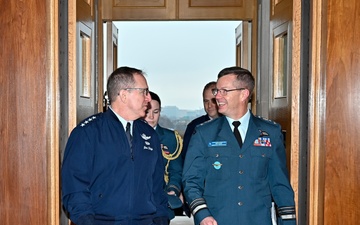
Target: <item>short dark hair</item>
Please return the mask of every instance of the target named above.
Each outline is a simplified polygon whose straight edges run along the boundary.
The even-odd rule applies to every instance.
[[[108,96],[110,103],[116,98],[119,93],[120,90],[126,88],[130,88],[134,86],[135,85],[134,74],[139,74],[144,76],[144,72],[141,70],[134,68],[125,66],[117,68],[114,72],[113,70],[112,74],[109,77],[107,83],[107,88]]]
[[[224,76],[233,74],[237,76],[237,81],[239,81],[243,87],[249,90],[251,95],[252,91],[253,92],[255,85],[255,81],[253,76],[249,70],[236,66],[232,67],[225,68],[219,72],[218,77],[218,79]]]
[[[158,95],[155,93],[151,91],[149,91],[150,95],[152,99],[153,100],[158,101],[160,108],[161,106],[161,101]]]
[[[208,83],[204,86],[203,92],[203,96],[206,90],[216,88],[216,81],[212,81]]]

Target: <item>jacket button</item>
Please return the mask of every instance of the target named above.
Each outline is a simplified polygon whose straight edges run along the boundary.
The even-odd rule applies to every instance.
[[[245,156],[242,154],[240,154],[239,157],[242,158]]]
[[[238,205],[241,206],[244,204],[242,202],[238,202]]]
[[[240,185],[239,187],[238,185],[238,189],[242,190],[243,188],[244,187]]]
[[[240,169],[239,174],[243,174],[244,172],[245,171],[241,170]]]

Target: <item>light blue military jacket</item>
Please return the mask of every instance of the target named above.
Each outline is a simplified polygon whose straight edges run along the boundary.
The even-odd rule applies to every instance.
[[[206,216],[213,216],[219,225],[271,225],[271,210],[272,199],[277,204],[280,215],[279,224],[296,225],[295,212],[294,193],[289,181],[283,137],[280,126],[276,123],[259,118],[251,114],[247,133],[241,150],[226,118],[221,117],[197,127],[191,139],[185,161],[183,175],[184,193],[195,219],[195,224],[199,224]]]

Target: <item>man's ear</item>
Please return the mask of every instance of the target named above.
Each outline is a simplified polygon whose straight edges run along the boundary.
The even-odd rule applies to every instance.
[[[244,101],[248,101],[248,98],[249,100],[251,96],[249,95],[251,94],[249,90],[248,89],[244,89],[242,92],[242,100]]]
[[[122,90],[119,91],[119,97],[121,101],[125,103],[127,99],[128,95],[127,97],[128,92],[127,91],[122,89]]]

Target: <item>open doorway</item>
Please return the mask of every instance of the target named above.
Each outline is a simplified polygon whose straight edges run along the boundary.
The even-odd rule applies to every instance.
[[[236,29],[242,21],[130,21],[125,22],[114,22],[117,32],[117,66],[129,66],[141,69],[147,74],[147,79],[150,90],[155,92],[160,96],[162,103],[162,115],[159,124],[171,129],[177,129],[181,135],[184,132],[188,123],[193,119],[204,114],[202,99],[202,91],[205,84],[211,81],[216,81],[217,73],[223,68],[236,65]],[[104,90],[106,90],[106,81],[104,81]],[[105,67],[103,71],[109,71]],[[104,31],[105,36],[108,31]],[[104,65],[108,65],[105,60]],[[106,51],[103,55],[107,56]]]

